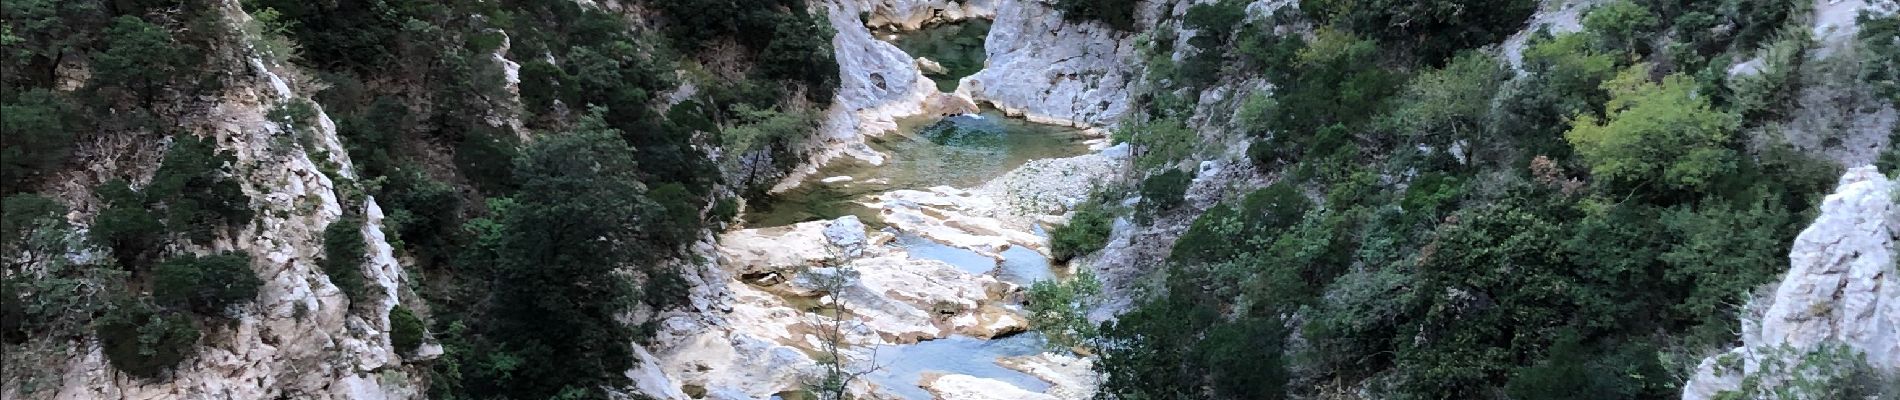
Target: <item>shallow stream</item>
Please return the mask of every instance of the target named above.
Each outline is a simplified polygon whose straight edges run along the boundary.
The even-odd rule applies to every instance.
[[[980,113],[939,118],[923,117],[900,120],[898,132],[871,138],[871,146],[889,155],[884,165],[875,166],[853,159],[841,159],[822,167],[804,183],[751,206],[744,217],[748,228],[761,228],[856,215],[875,228],[882,225],[874,211],[859,203],[870,195],[899,189],[924,189],[935,186],[975,187],[1035,159],[1069,157],[1087,153],[1084,136],[1078,129],[1033,123],[1022,119],[1006,117],[999,111],[987,110]],[[849,180],[826,183],[824,179],[850,176]]]

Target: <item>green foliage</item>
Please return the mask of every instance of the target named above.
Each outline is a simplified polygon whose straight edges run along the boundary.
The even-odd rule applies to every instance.
[[[385,177],[375,195],[388,212],[384,224],[385,231],[394,233],[392,243],[402,244],[403,248],[418,256],[419,260],[429,264],[445,263],[449,260],[452,247],[459,238],[460,213],[463,204],[456,187],[430,178],[413,167],[409,167]]]
[[[1180,206],[1184,201],[1185,193],[1193,179],[1191,175],[1178,169],[1169,169],[1161,173],[1150,176],[1142,181],[1138,190],[1143,200],[1137,210],[1139,216],[1145,220],[1159,213],[1172,210]]]
[[[35,178],[63,162],[69,157],[75,134],[84,124],[76,118],[74,107],[64,98],[46,90],[34,90],[17,94],[17,99],[0,103],[0,188],[0,193],[9,193],[20,190]]]
[[[1268,76],[1277,83],[1271,109],[1262,123],[1247,127],[1256,135],[1267,138],[1250,146],[1249,153],[1257,165],[1275,167],[1290,164],[1309,155],[1333,159],[1332,163],[1343,164],[1358,151],[1352,145],[1352,133],[1371,121],[1384,106],[1387,97],[1397,94],[1403,82],[1402,76],[1381,66],[1381,51],[1377,43],[1334,30],[1321,29],[1285,67],[1269,68],[1293,74],[1289,76]]]
[[[364,225],[364,219],[356,216],[345,216],[329,224],[323,231],[323,258],[320,265],[327,277],[347,298],[360,302],[369,300],[363,264],[368,256],[367,243],[361,231]]]
[[[1856,19],[1860,29],[1857,38],[1862,56],[1860,81],[1870,84],[1876,93],[1892,102],[1900,103],[1900,14],[1883,15],[1864,10]]]
[[[1864,354],[1851,346],[1836,342],[1824,342],[1810,349],[1799,349],[1786,345],[1762,349],[1757,353],[1755,371],[1743,374],[1740,390],[1717,393],[1716,399],[1888,399],[1900,394],[1891,391],[1900,388],[1900,379],[1869,364]],[[1743,371],[1726,371],[1726,373],[1740,373]]]
[[[399,304],[392,308],[389,313],[391,344],[399,354],[413,354],[422,343],[426,330],[426,326],[423,321],[406,307]]]
[[[1150,169],[1167,166],[1185,160],[1193,155],[1194,147],[1199,135],[1178,119],[1163,119],[1161,120],[1126,124],[1114,134],[1115,141],[1130,143],[1135,149],[1136,154],[1135,165],[1142,169]]]
[[[760,73],[766,78],[804,83],[806,99],[821,103],[831,101],[834,90],[839,84],[839,69],[830,40],[835,34],[828,23],[819,16],[805,12],[802,8],[794,7],[791,15],[779,18],[773,29],[773,40],[761,52],[759,59]]]
[[[1455,57],[1443,68],[1430,70],[1413,77],[1403,93],[1394,100],[1395,109],[1383,118],[1382,124],[1413,142],[1445,149],[1456,143],[1463,143],[1468,152],[1472,147],[1489,147],[1485,123],[1491,109],[1491,101],[1501,85],[1512,75],[1492,57],[1480,53],[1466,52]]]
[[[1083,203],[1077,207],[1067,224],[1055,228],[1050,231],[1050,248],[1055,262],[1065,262],[1079,256],[1099,250],[1105,246],[1111,233],[1114,217],[1111,212],[1100,203],[1091,201]]]
[[[239,252],[202,256],[188,254],[167,259],[155,268],[153,282],[153,297],[161,306],[188,309],[201,315],[210,316],[221,315],[230,306],[241,304],[255,298],[262,283],[252,270],[250,264],[251,260],[249,254]]]
[[[1661,216],[1661,224],[1672,245],[1660,255],[1660,260],[1669,267],[1663,278],[1685,292],[1675,309],[1685,320],[1701,316],[1722,316],[1713,322],[1726,324],[1728,307],[1742,302],[1753,289],[1776,279],[1785,267],[1792,237],[1801,221],[1772,197],[1760,196],[1760,200],[1732,205],[1722,201],[1708,200],[1696,207],[1680,206],[1665,210]]]
[[[675,245],[683,245],[690,244],[699,237],[699,230],[702,226],[700,210],[701,201],[694,196],[680,183],[666,183],[652,187],[647,196],[660,206],[661,213],[655,216],[657,220],[648,225],[659,242]]]
[[[181,362],[196,355],[198,349],[195,345],[201,333],[185,315],[155,309],[137,300],[118,301],[95,322],[96,332],[107,360],[114,368],[140,378],[156,380],[161,379]]]
[[[135,269],[143,267],[165,232],[165,228],[156,215],[148,210],[141,196],[127,186],[123,180],[112,180],[97,188],[97,195],[106,206],[94,218],[89,230],[90,237],[94,243],[110,249],[114,258],[121,267]]]
[[[1801,80],[1798,75],[1807,56],[1807,50],[1812,41],[1805,27],[1793,29],[1786,29],[1784,34],[1764,46],[1760,51],[1762,58],[1760,67],[1752,74],[1745,74],[1732,78],[1728,85],[1734,90],[1731,96],[1732,108],[1747,121],[1753,123],[1763,123],[1781,120],[1789,116],[1788,111],[1798,105],[1795,98],[1800,89]]]
[[[1299,9],[1309,13],[1319,20],[1408,49],[1419,58],[1430,63],[1436,63],[1448,58],[1457,51],[1498,42],[1521,28],[1536,9],[1538,2],[1526,0],[1492,1],[1448,0],[1410,1],[1400,0],[1301,0]]]
[[[1184,26],[1196,31],[1186,42],[1196,50],[1186,57],[1174,72],[1176,86],[1187,88],[1199,88],[1214,83],[1223,75],[1221,69],[1226,63],[1230,54],[1227,48],[1236,27],[1246,16],[1245,9],[1246,4],[1237,0],[1227,0],[1213,3],[1196,4],[1189,8],[1184,18]]]
[[[1086,268],[1079,273],[1062,281],[1052,280],[1037,281],[1029,288],[1025,300],[1031,326],[1045,335],[1051,345],[1060,348],[1071,348],[1085,346],[1096,336],[1096,327],[1088,321],[1087,314],[1098,301],[1101,290],[1100,283]]]
[[[1618,344],[1605,349],[1590,349],[1579,343],[1575,337],[1565,336],[1551,347],[1547,356],[1538,364],[1519,368],[1505,387],[1511,398],[1524,399],[1582,400],[1608,398],[1663,398],[1675,396],[1672,379],[1654,355],[1655,350],[1640,344]]]
[[[747,195],[761,194],[776,182],[777,172],[789,168],[803,158],[794,153],[818,126],[819,116],[816,112],[808,110],[759,109],[747,104],[737,104],[732,107],[732,113],[735,117],[730,125],[718,131],[723,148],[739,157],[728,157],[729,168],[741,171],[739,182]]]
[[[89,265],[75,265],[69,254],[87,248],[65,219],[66,207],[55,200],[34,194],[9,195],[0,206],[0,251],[7,255],[0,263],[10,273],[0,280],[0,338],[7,343],[20,343],[37,337],[63,337],[79,335],[106,302],[102,299],[116,289],[110,285],[123,279],[123,273]]]
[[[236,163],[235,157],[228,152],[218,151],[210,141],[190,136],[174,136],[173,143],[148,186],[139,192],[146,203],[155,203],[162,207],[165,225],[169,231],[183,233],[186,238],[198,241],[209,241],[220,228],[239,223],[248,223],[252,216],[248,203],[249,199],[242,191],[236,180],[228,178],[226,168]]]
[[[1642,41],[1651,39],[1654,32],[1660,25],[1659,17],[1648,8],[1631,0],[1619,0],[1593,8],[1584,18],[1582,23],[1586,30],[1597,35],[1603,48],[1626,52],[1647,52]]]
[[[1139,2],[1135,0],[1056,0],[1053,5],[1056,9],[1062,12],[1064,18],[1071,21],[1097,21],[1119,30],[1126,31],[1134,31]]]
[[[0,203],[0,252],[11,255],[27,250],[43,231],[59,231],[68,228],[64,218],[67,211],[66,207],[53,199],[30,193],[23,193],[5,197]]]
[[[198,63],[199,49],[176,40],[170,31],[135,16],[118,16],[106,30],[103,38],[104,50],[93,55],[92,81],[120,87],[138,96],[149,107],[172,79]]]
[[[591,391],[618,385],[632,362],[633,329],[619,318],[638,296],[634,283],[619,271],[625,266],[644,266],[646,274],[672,273],[643,260],[652,260],[664,246],[646,242],[655,238],[644,227],[663,212],[663,207],[648,199],[644,185],[638,181],[633,152],[615,130],[583,123],[583,130],[541,137],[517,156],[514,173],[521,188],[505,201],[490,201],[491,217],[470,221],[469,228],[477,237],[472,261],[485,265],[490,281],[507,283],[492,287],[494,301],[489,320],[477,328],[480,336],[493,342],[489,354],[508,357],[532,368],[496,368],[471,374],[464,379],[465,389],[475,393],[497,393],[518,398],[542,398],[566,391]]]
[[[1712,109],[1706,98],[1692,94],[1693,84],[1681,75],[1671,75],[1659,83],[1648,82],[1648,67],[1639,65],[1624,72],[1603,86],[1614,96],[1606,105],[1607,120],[1588,115],[1577,118],[1565,137],[1590,165],[1593,174],[1610,181],[1633,185],[1655,184],[1664,189],[1695,190],[1711,183],[1712,178],[1735,169],[1736,155],[1725,147],[1738,121],[1734,115]]]

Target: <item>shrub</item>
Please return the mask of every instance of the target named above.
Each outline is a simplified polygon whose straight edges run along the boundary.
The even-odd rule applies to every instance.
[[[360,217],[346,216],[333,222],[324,229],[324,257],[320,264],[324,272],[330,280],[345,296],[355,300],[366,300],[362,297],[366,292],[363,265],[367,252],[367,242],[361,232],[364,222]]]
[[[240,222],[247,222],[253,216],[248,204],[249,200],[235,179],[228,179],[225,167],[236,163],[235,157],[228,152],[218,150],[211,141],[188,135],[174,135],[172,144],[150,184],[140,191],[147,203],[158,203],[163,205],[165,225],[170,231],[183,233],[192,240],[209,240],[219,227]]]
[[[68,158],[78,123],[74,121],[72,108],[64,99],[50,91],[36,90],[18,94],[18,100],[0,104],[0,186],[4,186],[0,193],[12,192],[20,189],[33,178],[56,166]]]
[[[148,379],[158,379],[182,362],[194,356],[198,351],[196,343],[201,333],[186,316],[158,310],[141,302],[133,301],[122,301],[106,311],[95,324],[96,332],[108,362],[115,368],[137,377]]]
[[[26,249],[27,243],[45,228],[64,228],[67,209],[54,199],[31,193],[23,193],[6,197],[0,204],[0,251],[9,256],[17,255],[18,251]]]
[[[1066,225],[1059,226],[1050,231],[1051,249],[1055,262],[1065,262],[1078,256],[1099,250],[1106,245],[1112,230],[1114,216],[1100,204],[1092,203],[1084,203],[1078,207]]]
[[[426,326],[422,320],[407,308],[399,304],[392,308],[389,313],[391,344],[399,354],[412,354],[422,344],[426,330]]]
[[[1607,118],[1601,119],[1588,115],[1577,118],[1565,137],[1590,166],[1592,174],[1615,182],[1660,184],[1666,189],[1700,189],[1717,176],[1735,169],[1736,155],[1726,145],[1739,120],[1734,115],[1712,109],[1706,97],[1698,97],[1692,91],[1694,85],[1681,75],[1671,75],[1658,84],[1647,81],[1649,67],[1640,65],[1627,70],[1604,85],[1614,95],[1606,107]]]
[[[1095,337],[1095,326],[1089,323],[1087,314],[1093,307],[1101,290],[1100,284],[1089,270],[1085,268],[1081,272],[1064,281],[1046,280],[1036,282],[1028,289],[1025,304],[1032,327],[1046,336],[1050,344],[1059,348],[1084,346]]]
[[[114,180],[104,184],[95,191],[106,206],[95,216],[89,231],[90,238],[95,243],[110,249],[115,261],[123,268],[130,270],[142,270],[149,252],[155,249],[164,232],[164,226],[155,215],[146,209],[142,198],[122,180]]]
[[[1301,0],[1298,9],[1311,13],[1319,20],[1344,27],[1357,33],[1408,46],[1414,54],[1432,64],[1445,59],[1457,51],[1497,42],[1520,29],[1535,10],[1539,2],[1526,0],[1490,1],[1458,0]]]
[[[1149,122],[1127,124],[1113,134],[1116,141],[1130,143],[1136,150],[1135,166],[1142,169],[1149,169],[1165,166],[1191,157],[1198,135],[1179,119],[1163,119]]]
[[[1181,205],[1184,201],[1186,191],[1191,184],[1193,177],[1186,172],[1176,169],[1171,169],[1144,179],[1139,186],[1139,192],[1142,197],[1138,215],[1142,218],[1144,222],[1151,218],[1157,213],[1171,210]]]
[[[156,301],[161,305],[188,309],[201,315],[211,316],[221,313],[229,306],[246,302],[256,297],[262,282],[256,277],[250,266],[249,254],[238,252],[205,256],[185,255],[168,259],[160,264],[155,270],[153,294]]]

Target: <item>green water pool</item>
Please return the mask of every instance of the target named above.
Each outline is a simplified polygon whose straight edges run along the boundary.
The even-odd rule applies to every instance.
[[[978,114],[943,117],[921,117],[899,121],[899,131],[869,140],[872,146],[888,155],[885,165],[875,166],[852,159],[839,159],[825,166],[799,186],[750,205],[745,217],[746,227],[759,228],[856,215],[874,227],[882,225],[874,210],[856,203],[870,195],[899,189],[922,189],[942,185],[961,188],[975,187],[1035,159],[1069,157],[1087,153],[1084,136],[1078,129],[1033,123],[1022,119],[1006,117],[998,111],[988,110]],[[849,175],[850,181],[825,183],[821,179]]]

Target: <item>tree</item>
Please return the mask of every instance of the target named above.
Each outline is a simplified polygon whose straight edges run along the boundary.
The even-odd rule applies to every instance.
[[[1089,322],[1087,314],[1099,300],[1095,297],[1100,295],[1100,283],[1089,269],[1083,268],[1081,272],[1065,280],[1046,280],[1035,282],[1029,289],[1025,298],[1025,307],[1031,324],[1035,330],[1043,333],[1051,345],[1059,349],[1087,346],[1097,336],[1096,327]]]
[[[320,265],[328,278],[348,299],[359,302],[368,301],[363,264],[368,255],[366,240],[361,232],[365,220],[356,216],[345,216],[329,224],[323,231],[323,245],[324,255]]]
[[[188,254],[168,259],[157,266],[154,272],[153,296],[160,305],[188,309],[201,315],[212,316],[222,314],[227,307],[249,301],[256,297],[261,282],[250,267],[250,257],[247,253],[238,252],[203,256]]]
[[[1055,228],[1050,231],[1050,248],[1055,262],[1066,262],[1078,256],[1099,250],[1105,246],[1112,231],[1114,216],[1101,204],[1094,202],[1087,202],[1077,207],[1067,224]]]
[[[494,354],[517,359],[524,368],[495,371],[477,392],[503,393],[514,398],[543,398],[566,392],[594,393],[607,387],[617,387],[626,380],[623,372],[632,366],[633,328],[621,320],[624,311],[638,299],[636,285],[621,268],[653,264],[665,248],[648,242],[651,225],[663,210],[648,198],[630,149],[617,131],[597,122],[583,122],[576,131],[542,136],[514,160],[514,172],[521,185],[508,200],[491,202],[492,217],[469,222],[480,236],[475,246],[496,282],[507,282],[493,287],[492,321],[484,326],[482,335],[494,341]],[[669,273],[656,268],[645,273]]]
[[[124,15],[115,19],[106,30],[103,40],[105,49],[94,56],[92,81],[122,87],[134,93],[149,107],[155,102],[159,93],[174,76],[187,69],[197,51],[190,46],[178,42],[166,28],[149,23],[136,16]]]
[[[79,124],[74,118],[74,108],[61,96],[46,90],[33,90],[17,94],[19,99],[0,104],[0,188],[0,193],[8,193],[21,190],[32,179],[67,159]]]
[[[1581,22],[1588,31],[1597,35],[1604,48],[1631,53],[1648,53],[1640,41],[1653,38],[1660,23],[1659,18],[1648,8],[1631,0],[1618,0],[1591,9]]]
[[[1298,9],[1311,13],[1320,21],[1332,23],[1361,34],[1407,46],[1422,60],[1435,64],[1448,58],[1457,51],[1494,43],[1519,30],[1536,9],[1538,2],[1525,0],[1491,1],[1457,0],[1302,0]]]
[[[1139,192],[1142,197],[1137,216],[1145,222],[1149,220],[1158,213],[1168,211],[1180,206],[1185,200],[1185,193],[1193,181],[1193,176],[1186,172],[1171,168],[1161,173],[1153,175],[1143,180],[1139,186]]]
[[[156,250],[164,232],[164,226],[157,217],[147,209],[143,196],[131,189],[125,181],[116,179],[107,182],[95,190],[105,207],[94,218],[89,230],[89,235],[93,242],[110,250],[118,265],[129,270],[143,269],[151,251]]]
[[[137,300],[123,300],[117,302],[103,314],[96,323],[96,333],[108,362],[115,368],[137,377],[148,379],[159,379],[183,361],[197,355],[196,345],[200,332],[187,317],[176,313],[159,310]]]
[[[1565,137],[1590,166],[1594,175],[1615,182],[1630,184],[1656,184],[1666,189],[1697,190],[1710,183],[1716,176],[1735,169],[1736,155],[1726,145],[1740,120],[1734,115],[1713,109],[1706,98],[1697,96],[1692,91],[1695,85],[1682,75],[1670,75],[1658,83],[1647,81],[1649,66],[1639,65],[1625,71],[1603,86],[1613,96],[1606,106],[1606,118],[1584,115],[1574,120]]]
[[[406,307],[399,304],[392,308],[389,313],[391,344],[399,354],[412,354],[422,343],[426,329],[424,322]]]
[[[1512,75],[1492,57],[1481,53],[1465,52],[1457,56],[1444,67],[1427,71],[1412,78],[1405,91],[1394,100],[1395,109],[1385,116],[1385,125],[1403,135],[1409,142],[1427,144],[1447,151],[1451,146],[1462,142],[1466,148],[1490,145],[1484,136],[1485,120],[1490,114],[1492,99],[1503,82]]]

